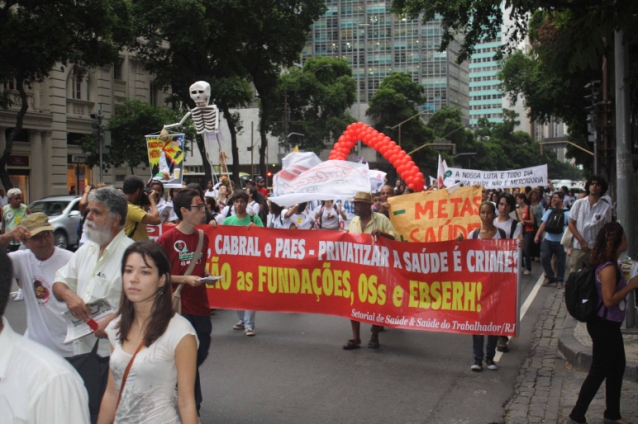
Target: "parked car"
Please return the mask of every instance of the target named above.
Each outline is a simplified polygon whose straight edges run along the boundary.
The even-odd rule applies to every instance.
[[[80,196],[49,196],[36,201],[30,204],[29,207],[32,213],[39,212],[43,212],[49,217],[49,221],[54,229],[54,242],[57,247],[68,249],[77,247],[78,243],[77,229],[81,216],[79,209]]]

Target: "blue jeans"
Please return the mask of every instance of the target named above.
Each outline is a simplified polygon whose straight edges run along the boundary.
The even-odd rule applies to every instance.
[[[564,247],[558,242],[549,241],[546,239],[542,242],[541,249],[541,260],[545,273],[547,279],[551,282],[557,281],[559,283],[563,283],[565,273],[566,253]],[[557,260],[557,276],[555,276],[551,264],[552,255],[556,254]]]
[[[523,256],[525,264],[525,269],[531,271],[532,266],[531,263],[531,252],[534,241],[535,233],[533,232],[524,232],[523,236],[525,243],[525,247],[523,250]]]
[[[244,311],[239,310],[237,311],[240,321],[245,325],[243,326],[247,329],[254,329],[255,313],[255,311]]]
[[[474,358],[480,360],[484,360],[484,355],[483,348],[485,335],[472,335],[473,339],[473,344]],[[493,359],[495,355],[496,348],[498,336],[488,335],[487,340],[486,353],[485,358],[489,359]]]
[[[188,314],[181,315],[188,320],[195,330],[199,343],[197,354],[197,366],[195,386],[195,398],[197,410],[199,412],[203,398],[200,381],[200,377],[198,369],[206,359],[208,355],[211,342],[212,324],[210,316],[199,316]]]

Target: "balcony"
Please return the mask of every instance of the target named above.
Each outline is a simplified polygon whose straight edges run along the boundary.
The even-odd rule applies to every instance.
[[[95,104],[94,102],[86,101],[85,100],[71,99],[67,98],[67,115],[70,115],[78,117],[83,117],[88,118],[92,112]]]

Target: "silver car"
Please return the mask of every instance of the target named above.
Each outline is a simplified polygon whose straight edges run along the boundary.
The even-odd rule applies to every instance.
[[[43,212],[49,217],[49,221],[54,229],[54,242],[57,247],[68,249],[77,247],[78,243],[77,227],[81,217],[79,206],[80,196],[49,196],[36,201],[30,204],[29,207],[32,213],[39,212]]]

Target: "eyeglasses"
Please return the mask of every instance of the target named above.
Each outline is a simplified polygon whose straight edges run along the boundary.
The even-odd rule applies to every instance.
[[[193,208],[197,210],[201,210],[205,208],[205,205],[203,204],[195,204],[197,205],[192,205],[188,206],[189,211],[190,210],[193,209]]]

